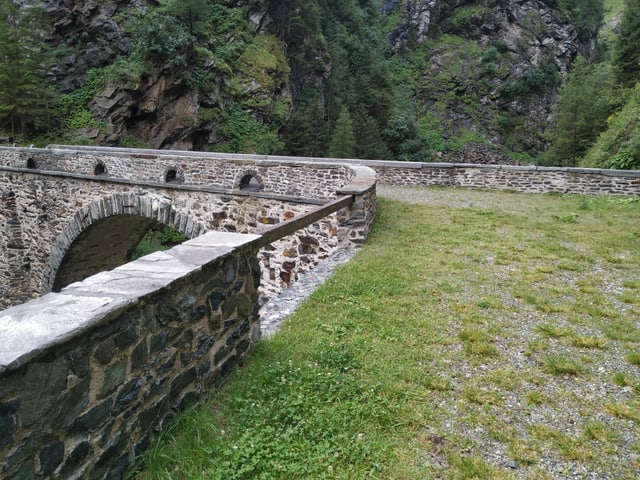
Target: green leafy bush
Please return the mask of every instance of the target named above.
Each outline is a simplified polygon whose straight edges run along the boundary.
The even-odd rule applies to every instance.
[[[260,123],[250,114],[237,105],[233,105],[221,113],[221,123],[219,133],[227,140],[215,147],[220,151],[224,151],[236,153],[246,153],[271,154],[280,151],[284,145],[282,141],[278,138],[277,131],[264,124]]]
[[[61,96],[60,102],[61,108],[60,116],[64,119],[63,123],[67,129],[90,128],[99,128],[100,124],[94,119],[91,113],[88,109],[88,105],[94,97],[107,83],[109,70],[105,69],[91,69],[87,71],[85,83],[79,88],[67,94]]]
[[[517,79],[505,82],[500,89],[500,95],[507,97],[512,97],[525,95],[542,92],[555,86],[560,82],[560,76],[557,68],[554,62],[550,59],[543,62],[538,66],[529,70]]]
[[[157,251],[161,251],[166,250],[187,240],[187,237],[180,232],[171,227],[164,225],[157,225],[159,226],[152,227],[144,236],[138,244],[131,255],[130,260],[134,260],[141,257]]]

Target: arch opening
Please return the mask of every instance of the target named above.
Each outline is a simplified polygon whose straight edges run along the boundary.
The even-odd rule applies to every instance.
[[[52,289],[55,293],[70,284],[84,279],[101,271],[112,269],[127,262],[134,248],[155,221],[151,219],[135,215],[118,215],[99,220],[81,232],[68,248],[57,271]]]
[[[98,176],[99,175],[104,175],[107,173],[106,170],[104,163],[100,162],[99,162],[95,165],[94,170],[94,175]]]
[[[117,194],[103,198],[78,210],[62,229],[51,249],[51,254],[47,260],[42,284],[37,288],[42,294],[53,291],[58,291],[71,283],[80,281],[89,276],[124,264],[134,259],[132,255],[140,242],[150,229],[161,230],[169,228],[169,233],[162,233],[162,249],[170,248],[186,239],[195,237],[207,231],[205,224],[196,221],[183,212],[175,210],[171,204],[152,195],[125,195]]]
[[[186,238],[183,234],[153,219],[137,215],[115,215],[97,221],[80,233],[67,250],[57,271],[52,289],[55,293],[70,284],[84,279],[99,272],[115,268],[141,256],[145,255],[154,251],[166,249],[183,242]]]
[[[36,169],[36,165],[35,161],[32,157],[28,157],[26,163],[26,168],[29,169]]]
[[[240,191],[253,191],[257,192],[263,189],[263,186],[259,180],[251,173],[247,173],[240,179],[239,186]]]

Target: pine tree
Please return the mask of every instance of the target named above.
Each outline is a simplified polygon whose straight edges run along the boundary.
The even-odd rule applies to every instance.
[[[625,87],[633,87],[636,82],[640,81],[640,1],[636,0],[626,0],[624,12],[619,28],[619,33],[615,43],[613,63],[616,70],[616,77],[619,83]]]
[[[324,107],[318,91],[310,87],[306,87],[303,91],[299,102],[287,124],[284,134],[284,138],[287,144],[287,153],[293,155],[316,157],[325,156],[327,149],[328,137],[325,118]]]
[[[46,25],[43,8],[26,4],[19,5],[13,0],[0,0],[0,22],[6,22],[0,29],[0,125],[10,130],[12,136],[27,136],[31,130],[48,123],[48,108],[51,97],[46,81],[47,58],[44,52],[44,40],[46,33]]]
[[[370,159],[390,159],[390,153],[388,148],[383,140],[379,126],[375,119],[368,115],[364,114],[357,117],[357,123],[359,127],[356,133],[357,141],[356,152],[357,158]]]
[[[609,64],[590,64],[581,55],[576,61],[570,74],[565,84],[559,93],[555,123],[555,127],[552,137],[552,145],[543,158],[543,164],[559,166],[576,166],[579,160],[596,139],[598,134],[606,128],[609,115],[614,111],[615,105],[614,87],[612,83],[612,73]]]
[[[353,158],[355,155],[356,142],[354,134],[353,124],[351,116],[346,108],[343,108],[336,123],[331,139],[329,150],[329,156],[335,158]]]

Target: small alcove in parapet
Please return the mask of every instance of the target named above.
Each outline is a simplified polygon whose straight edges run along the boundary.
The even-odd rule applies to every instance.
[[[168,168],[165,172],[164,178],[164,182],[170,184],[178,184],[184,182],[184,175],[182,171],[176,167],[171,167],[173,168]]]
[[[251,192],[257,192],[263,190],[264,186],[263,183],[259,177],[255,172],[246,172],[240,179],[237,186],[240,191]]]
[[[107,175],[107,172],[105,164],[99,160],[94,167],[94,175],[98,176],[103,175]]]

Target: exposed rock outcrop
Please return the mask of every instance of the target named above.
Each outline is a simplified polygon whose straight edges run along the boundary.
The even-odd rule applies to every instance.
[[[44,0],[43,5],[53,25],[53,34],[49,42],[52,47],[61,49],[61,53],[58,57],[58,65],[52,69],[51,76],[63,92],[68,92],[82,85],[88,68],[104,66],[112,63],[115,56],[127,54],[130,49],[130,42],[115,19],[116,15],[137,4],[135,0],[116,0],[112,2],[106,2],[99,0]]]
[[[431,123],[439,126],[445,138],[460,136],[462,132],[473,132],[488,141],[518,151],[540,151],[546,148],[543,132],[550,118],[561,75],[567,72],[579,51],[590,51],[592,44],[581,44],[575,29],[561,13],[544,0],[488,0],[477,2],[465,0],[390,0],[385,3],[383,14],[400,13],[400,21],[389,37],[391,49],[397,55],[406,55],[407,50],[414,50],[428,45],[429,63],[425,65],[417,88],[419,98],[423,100],[425,114],[433,116]]]

